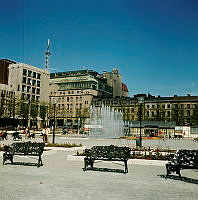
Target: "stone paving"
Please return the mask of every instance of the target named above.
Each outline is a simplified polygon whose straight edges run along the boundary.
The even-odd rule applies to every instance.
[[[81,161],[67,161],[67,155],[75,154],[76,150],[65,151],[58,149],[52,149],[54,150],[45,151],[42,157],[44,166],[37,168],[36,166],[16,165],[2,165],[1,161],[0,166],[0,183],[1,187],[0,192],[0,199],[11,200],[19,199],[20,200],[36,200],[34,199],[43,200],[60,200],[64,199],[73,200],[89,199],[100,200],[128,200],[133,199],[140,200],[144,199],[153,200],[165,199],[184,200],[182,199],[193,200],[197,199],[198,193],[198,170],[183,170],[182,173],[183,179],[179,180],[177,176],[173,176],[169,179],[165,179],[164,176],[166,172],[164,166],[156,166],[136,165],[132,164],[128,165],[129,173],[125,174],[121,173],[124,166],[117,165],[109,162],[101,162],[96,164],[94,172],[89,170],[85,172],[82,170],[84,163]],[[62,143],[69,142],[80,143],[88,147],[98,144],[102,145],[111,143],[116,144],[121,142],[118,140],[98,140],[83,138],[69,138],[61,136],[56,137],[56,142]],[[190,141],[180,141],[173,140],[166,142],[169,146],[173,145],[176,149],[184,147],[197,148],[198,143]],[[36,163],[35,158],[17,157],[13,160],[16,162],[23,162]],[[158,145],[160,142],[147,141],[150,146],[152,142],[152,145]],[[8,141],[0,141],[0,144],[14,142],[10,140]],[[35,141],[41,141],[41,138],[37,137]],[[135,145],[135,142],[130,141],[130,145]],[[0,153],[0,160],[2,161],[2,153]],[[143,145],[147,142],[143,141]],[[49,139],[51,141],[51,135]]]

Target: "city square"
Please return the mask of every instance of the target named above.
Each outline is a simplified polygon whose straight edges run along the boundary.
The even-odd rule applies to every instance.
[[[118,145],[128,145],[131,147],[135,146],[135,141],[126,141],[118,139],[97,139],[85,137],[56,135],[56,143],[71,143],[82,144],[82,147],[71,149],[55,147],[43,152],[42,159],[44,165],[38,168],[35,166],[26,165],[23,163],[34,163],[36,159],[25,157],[17,157],[13,160],[17,163],[12,165],[8,163],[4,165],[0,164],[0,178],[1,188],[0,199],[160,199],[196,199],[198,194],[197,188],[198,180],[198,175],[197,170],[182,170],[182,180],[179,179],[177,175],[173,175],[169,178],[165,179],[166,172],[165,165],[160,165],[132,164],[128,163],[129,173],[123,174],[121,166],[108,162],[96,163],[94,170],[83,171],[84,164],[82,160],[68,160],[68,155],[75,155],[77,151],[82,152],[85,148],[89,148],[94,145],[107,145],[111,144]],[[143,145],[154,147],[163,147],[165,143],[170,148],[182,149],[180,148],[197,149],[198,144],[190,140],[172,140],[163,141],[149,141],[143,140]],[[9,135],[8,140],[0,141],[1,144],[8,144],[13,142]],[[35,139],[32,139],[32,142],[41,141],[41,138],[38,134]],[[49,141],[52,141],[52,135],[49,135]],[[2,152],[0,152],[1,161],[2,159]]]
[[[198,196],[198,81],[198,53],[198,2],[193,0],[82,0],[14,0],[0,1],[1,7],[0,17],[1,21],[0,44],[0,200],[79,200],[83,199],[104,200],[196,200]]]

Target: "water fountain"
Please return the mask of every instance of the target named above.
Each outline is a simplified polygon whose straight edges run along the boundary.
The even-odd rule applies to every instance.
[[[90,130],[90,137],[103,138],[119,138],[120,136],[124,136],[124,127],[123,116],[121,111],[114,110],[113,108],[106,106],[102,105],[102,107],[97,107],[91,106],[90,109],[90,118],[89,122]]]

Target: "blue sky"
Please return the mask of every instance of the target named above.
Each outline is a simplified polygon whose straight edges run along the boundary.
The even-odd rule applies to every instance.
[[[48,37],[51,41],[51,51],[50,64],[52,72],[82,69],[91,69],[99,72],[110,71],[114,68],[118,68],[123,77],[123,82],[127,84],[131,96],[138,93],[150,93],[154,95],[166,96],[191,94],[192,95],[198,95],[198,0],[82,0],[0,0],[1,5],[0,20],[0,58],[5,58],[27,63],[39,67],[44,68],[44,54]]]

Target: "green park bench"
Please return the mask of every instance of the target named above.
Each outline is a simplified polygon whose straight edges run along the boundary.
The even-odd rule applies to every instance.
[[[170,162],[167,163],[166,166],[167,173],[166,178],[172,173],[174,173],[174,172],[179,175],[179,178],[181,178],[181,175],[180,170],[187,169],[198,169],[198,150],[191,150],[181,149],[183,150],[179,150],[175,153]]]
[[[28,141],[30,142],[16,142],[9,146],[5,146],[4,148],[3,159],[3,165],[8,159],[13,165],[13,158],[15,155],[20,156],[37,156],[39,157],[37,167],[38,165],[38,167],[43,165],[42,162],[41,156],[44,150],[44,148],[45,144],[43,143],[32,142]]]
[[[94,146],[90,149],[85,149],[84,167],[84,171],[88,169],[87,167],[90,166],[93,171],[93,165],[96,160],[107,161],[119,161],[124,162],[125,169],[124,172],[127,173],[128,173],[128,171],[127,162],[130,156],[131,149],[128,147],[120,147],[112,145],[108,146]]]

